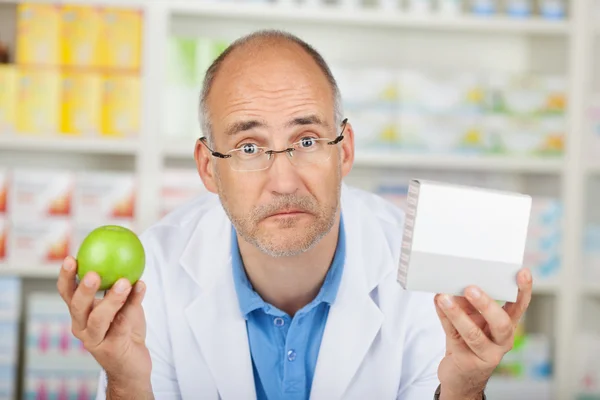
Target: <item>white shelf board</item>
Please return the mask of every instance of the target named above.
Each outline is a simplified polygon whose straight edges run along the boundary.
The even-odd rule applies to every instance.
[[[587,173],[589,174],[596,175],[600,175],[600,162],[596,161],[594,162],[592,162],[588,163],[587,168]]]
[[[358,153],[355,158],[355,165],[369,167],[407,167],[427,169],[462,170],[519,172],[536,173],[549,173],[553,174],[561,172],[563,164],[561,159],[551,159],[499,156],[459,155],[427,155],[404,153],[372,154]]]
[[[582,289],[583,293],[587,295],[596,297],[600,297],[600,283],[588,282],[584,282],[582,285]]]
[[[31,151],[67,152],[89,154],[136,155],[140,146],[138,141],[134,139],[108,138],[93,138],[73,137],[57,135],[30,135],[0,134],[0,150]]]
[[[0,267],[0,278],[4,276],[13,276],[23,278],[55,279],[57,279],[59,274],[60,269],[60,265],[48,265],[50,266],[36,267],[26,268],[22,268]]]
[[[320,7],[292,6],[273,4],[253,4],[216,1],[185,1],[180,0],[169,2],[167,7],[173,15],[187,15],[236,19],[287,22],[302,22],[371,27],[408,28],[448,31],[477,32],[517,33],[543,35],[565,35],[569,33],[570,26],[568,21],[550,21],[535,17],[528,19],[515,19],[503,16],[491,17],[482,17],[471,15],[466,15],[454,17],[446,17],[433,13],[429,15],[412,15],[401,10],[395,11],[368,9],[352,9],[328,6]]]

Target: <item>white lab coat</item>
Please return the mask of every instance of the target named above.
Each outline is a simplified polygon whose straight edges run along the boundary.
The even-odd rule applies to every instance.
[[[323,337],[310,396],[310,400],[352,400],[377,399],[428,400],[433,398],[438,382],[437,369],[445,351],[445,336],[436,314],[432,294],[405,291],[396,281],[404,217],[402,211],[375,195],[343,185],[342,204],[347,243],[346,263],[337,297],[331,308]],[[232,277],[230,250],[230,223],[216,195],[209,194],[198,198],[173,212],[141,235],[147,254],[147,263],[143,278],[147,285],[147,292],[143,305],[147,320],[147,342],[152,358],[152,385],[156,399],[210,399],[239,400],[256,398],[252,367],[245,323],[240,311]],[[105,375],[100,375],[98,399],[105,399]]]

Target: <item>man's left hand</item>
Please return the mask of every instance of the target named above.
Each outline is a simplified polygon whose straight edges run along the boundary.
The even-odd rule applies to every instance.
[[[519,288],[518,297],[515,303],[507,303],[501,306],[477,287],[469,287],[465,292],[465,297],[454,297],[446,295],[437,295],[435,299],[436,309],[446,334],[446,354],[438,369],[438,375],[441,385],[441,400],[481,400],[486,384],[506,353],[512,349],[515,329],[530,303],[532,292],[532,277],[529,270],[525,269],[519,272],[517,279]]]

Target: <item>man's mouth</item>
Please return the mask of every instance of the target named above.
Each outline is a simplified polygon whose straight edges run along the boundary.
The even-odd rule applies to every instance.
[[[284,210],[280,210],[270,215],[270,217],[279,216],[291,216],[308,213],[304,210],[298,209],[286,209]]]

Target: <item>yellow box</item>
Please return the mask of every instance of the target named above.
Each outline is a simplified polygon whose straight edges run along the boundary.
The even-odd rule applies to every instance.
[[[22,3],[18,5],[17,18],[17,32],[16,59],[18,64],[27,65],[58,65],[60,60],[61,15],[59,6],[50,4],[40,4]]]
[[[103,26],[100,47],[100,66],[104,68],[116,69],[135,70],[139,69],[140,65],[142,33],[142,13],[138,10],[130,10],[115,8],[105,8],[103,12]]]
[[[61,48],[61,64],[65,66],[92,67],[100,67],[100,41],[102,36],[103,22],[103,17],[99,8],[93,7],[70,5],[64,5],[61,13],[62,23]]]
[[[17,90],[18,78],[18,71],[15,66],[5,65],[0,65],[0,133],[11,132],[15,130],[16,120],[15,112],[16,113]]]
[[[56,133],[59,126],[59,122],[61,82],[61,75],[59,71],[55,69],[39,69],[35,68],[21,67],[19,73],[17,95],[17,117],[16,128],[18,133]]]
[[[65,72],[62,77],[62,95],[60,131],[64,134],[76,135],[89,134],[99,134],[100,130],[100,115],[102,103],[102,75],[92,72],[81,72],[73,71],[71,72]]]
[[[107,75],[104,80],[103,90],[101,131],[103,135],[110,136],[134,136],[138,134],[140,127],[141,93],[141,87],[139,77],[132,75],[116,75]]]

